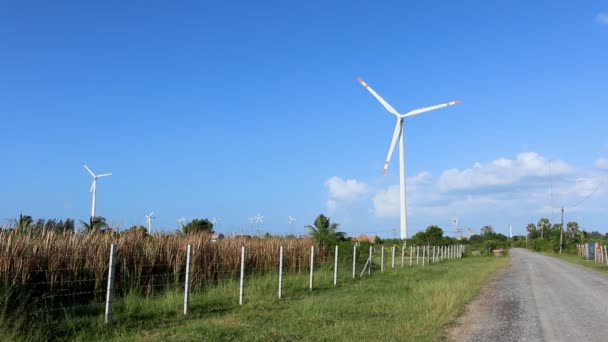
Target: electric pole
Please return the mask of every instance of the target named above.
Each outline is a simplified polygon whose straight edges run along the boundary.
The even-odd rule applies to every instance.
[[[559,253],[562,254],[563,238],[563,226],[564,222],[563,217],[564,219],[564,207],[562,207],[561,210],[561,217],[560,234],[560,246]]]

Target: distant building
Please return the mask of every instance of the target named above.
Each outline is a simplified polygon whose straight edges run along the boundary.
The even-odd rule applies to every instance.
[[[371,237],[364,234],[361,234],[354,238],[353,237],[353,241],[358,242],[368,242],[373,243],[375,242],[376,236]]]
[[[225,238],[224,234],[218,234],[214,233],[213,235],[212,233],[211,240],[213,242],[217,242],[219,240],[223,240]]]

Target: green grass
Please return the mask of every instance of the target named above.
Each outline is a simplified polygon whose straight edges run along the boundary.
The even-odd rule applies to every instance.
[[[565,254],[565,253],[561,255],[553,253],[547,254],[547,255],[559,258],[566,261],[576,264],[581,265],[586,267],[600,272],[606,274],[608,273],[608,265],[600,263],[597,263],[593,260],[587,260],[583,257],[571,254]]]
[[[289,274],[285,280],[284,299],[277,300],[277,275],[261,277],[248,281],[245,306],[238,306],[238,282],[231,281],[192,295],[190,313],[186,318],[182,313],[183,295],[179,290],[172,291],[152,300],[133,294],[116,301],[112,326],[108,327],[103,325],[102,306],[87,312],[67,312],[62,324],[54,328],[54,334],[58,340],[105,341],[163,341],[167,340],[206,341],[238,340],[243,341],[331,341],[376,340],[435,341],[443,337],[444,327],[455,319],[496,270],[508,263],[508,258],[493,258],[479,257],[445,262],[421,268],[390,269],[390,264],[383,274],[378,270],[369,278],[353,280],[346,263],[339,265],[345,270],[340,277],[338,288],[333,288],[333,272],[327,269],[315,273],[315,291],[308,291],[308,274]],[[30,339],[39,339],[42,335],[31,335]]]

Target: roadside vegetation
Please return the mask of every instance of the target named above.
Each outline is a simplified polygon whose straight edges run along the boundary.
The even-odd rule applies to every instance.
[[[114,322],[111,327],[104,326],[101,316],[69,315],[57,328],[57,340],[105,341],[222,340],[264,341],[290,340],[305,341],[390,340],[435,341],[442,338],[445,326],[454,320],[496,270],[508,263],[506,258],[479,257],[456,260],[425,267],[415,267],[375,274],[370,279],[345,281],[332,289],[330,271],[324,276],[319,272],[319,288],[311,293],[306,289],[307,279],[305,275],[289,277],[291,295],[281,300],[276,298],[276,279],[261,277],[251,281],[252,291],[243,307],[238,306],[235,295],[238,283],[231,283],[193,294],[190,316],[183,316],[180,311],[183,299],[179,291],[170,291],[155,299],[145,299],[135,296],[125,298],[117,303]],[[23,340],[24,336],[12,336],[17,340]],[[41,338],[45,335],[33,335],[33,339]]]
[[[469,240],[445,236],[440,226],[430,226],[407,241],[396,240],[355,241],[339,230],[339,224],[320,214],[308,228],[310,234],[304,237],[234,236],[223,239],[214,234],[212,223],[206,219],[196,219],[182,225],[182,229],[169,234],[157,233],[149,235],[145,227],[137,225],[122,231],[110,226],[103,217],[95,217],[76,228],[74,220],[36,220],[22,214],[10,227],[0,230],[0,327],[4,340],[109,340],[122,339],[291,340],[398,339],[409,335],[415,340],[433,340],[441,334],[441,327],[455,318],[465,305],[495,270],[505,264],[504,259],[484,258],[459,259],[418,267],[414,253],[412,267],[405,256],[413,246],[445,246],[467,244]],[[117,246],[113,324],[107,327],[103,320],[110,248],[111,243]],[[191,308],[187,317],[182,314],[187,244],[192,246]],[[244,306],[238,306],[240,255],[242,245],[247,247],[246,266],[248,276]],[[470,237],[481,251],[490,246],[501,246],[502,237],[489,227],[483,235]],[[278,250],[284,246],[284,299],[277,299],[277,278]],[[333,287],[334,245],[340,249],[338,287]],[[373,277],[360,273],[373,243]],[[308,288],[311,249],[315,246],[314,291]],[[356,279],[352,277],[353,252],[356,246],[358,252],[355,257]],[[395,251],[396,267],[392,268],[389,256]],[[381,250],[384,255],[384,273],[380,272]]]

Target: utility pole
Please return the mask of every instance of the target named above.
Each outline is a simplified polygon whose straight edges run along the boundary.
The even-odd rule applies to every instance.
[[[562,254],[563,238],[563,233],[564,215],[564,207],[562,207],[561,210],[561,217],[560,234],[560,245],[559,254]]]

